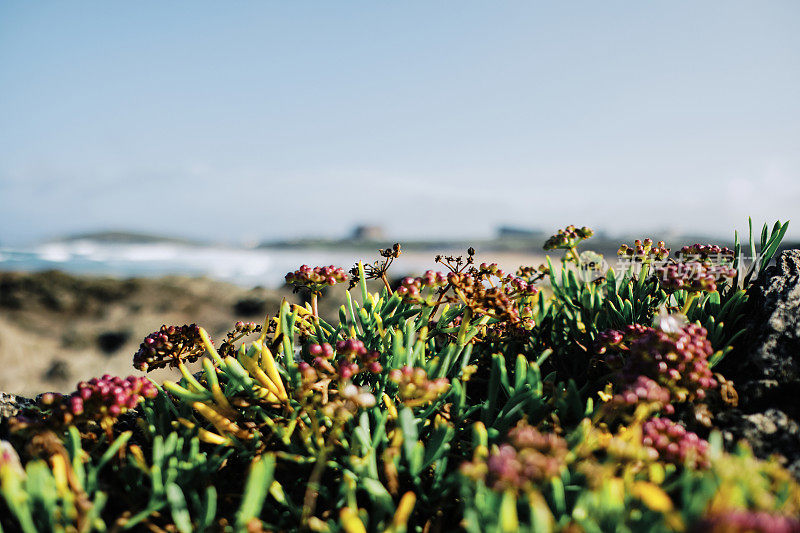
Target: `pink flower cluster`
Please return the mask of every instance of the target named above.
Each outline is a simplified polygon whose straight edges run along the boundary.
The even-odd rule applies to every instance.
[[[398,386],[398,395],[405,404],[413,407],[431,402],[447,391],[450,385],[449,380],[445,378],[429,379],[424,369],[407,366],[401,368],[391,370],[388,378]]]
[[[256,332],[260,331],[261,326],[253,322],[249,322],[237,321],[234,326],[233,333],[234,335],[238,334],[247,335]]]
[[[652,418],[644,423],[642,429],[642,442],[645,446],[655,449],[662,461],[678,464],[682,464],[688,460],[694,468],[706,468],[710,466],[708,442],[698,437],[695,433],[687,431],[684,427],[665,418]]]
[[[508,276],[506,279],[509,286],[512,290],[510,295],[515,296],[533,296],[539,293],[539,289],[528,283],[525,279],[518,277],[514,277]]]
[[[656,271],[661,287],[668,292],[679,290],[686,290],[690,292],[696,292],[705,291],[712,292],[717,290],[717,284],[732,278],[736,275],[736,270],[731,266],[724,264],[713,264],[709,261],[704,262],[696,261],[689,261],[660,266]]]
[[[100,378],[93,378],[87,382],[80,382],[77,386],[77,390],[67,398],[67,404],[71,413],[76,416],[82,415],[93,418],[99,419],[109,415],[115,417],[135,407],[143,398],[153,398],[157,396],[157,389],[147,378],[132,376],[125,378],[106,374]]]
[[[493,489],[499,491],[511,489],[523,491],[532,490],[537,484],[548,481],[559,474],[564,466],[568,448],[564,439],[552,433],[540,433],[536,428],[522,421],[508,433],[509,442],[494,448],[485,462],[481,458],[462,465],[462,473],[473,478],[484,479],[487,485]]]
[[[301,388],[294,393],[300,401],[306,403],[307,408],[315,410],[329,417],[347,419],[359,409],[375,406],[376,400],[374,396],[367,388],[358,387],[350,380],[358,374],[371,373],[378,373],[383,370],[378,360],[380,356],[379,352],[367,350],[362,341],[354,338],[336,342],[336,349],[329,343],[307,345],[307,351],[312,358],[312,362],[301,361],[298,366],[302,380]]]
[[[649,238],[642,240],[636,239],[632,247],[626,244],[621,245],[617,253],[618,256],[625,257],[631,260],[642,262],[650,260],[664,261],[668,256],[670,251],[666,246],[664,241],[660,241],[653,246],[653,241]]]
[[[697,532],[716,533],[732,533],[736,532],[759,533],[800,533],[800,518],[764,512],[741,510],[728,510],[721,512],[716,512],[703,518],[692,530]]]
[[[363,342],[357,339],[349,339],[336,342],[336,350],[328,343],[308,345],[308,353],[313,357],[311,365],[305,362],[298,363],[299,368],[304,379],[308,381],[315,381],[323,377],[335,377],[341,380],[347,380],[364,371],[376,374],[381,372],[383,368],[379,361],[380,353],[376,351],[368,352],[364,346]],[[332,361],[337,353],[340,357],[336,362]]]
[[[486,276],[491,275],[495,276],[502,279],[505,275],[504,270],[500,269],[497,263],[484,263],[486,262],[480,264],[478,269],[480,274]]]
[[[336,350],[337,354],[344,355],[350,357],[361,357],[367,354],[367,351],[362,341],[354,338],[336,341]]]
[[[145,377],[130,376],[126,378],[107,375],[78,383],[77,390],[68,395],[50,392],[40,395],[37,400],[40,406],[49,411],[49,419],[57,423],[69,424],[77,420],[84,421],[90,420],[99,422],[105,420],[112,420],[131,409],[135,408],[143,398],[155,398],[158,393],[157,388]]]
[[[679,253],[681,259],[686,261],[697,260],[703,261],[710,259],[720,262],[732,262],[734,258],[734,251],[726,247],[721,247],[717,245],[701,244],[695,244],[682,247]]]
[[[613,395],[607,404],[609,408],[615,410],[624,409],[636,406],[643,403],[649,404],[663,410],[665,414],[674,414],[674,406],[670,403],[671,397],[669,390],[659,385],[653,380],[645,376],[640,375],[632,382],[625,386],[623,390]]]
[[[400,286],[397,290],[397,294],[407,301],[415,303],[422,303],[424,300],[420,292],[425,288],[432,289],[440,288],[447,285],[448,281],[447,277],[444,273],[436,271],[428,270],[420,277],[407,277],[402,280]]]
[[[204,352],[199,326],[192,324],[191,325],[175,326],[162,325],[159,331],[154,332],[148,335],[141,344],[133,359],[133,367],[139,370],[147,371],[168,366],[177,367],[179,363],[186,361],[194,363]]]
[[[312,268],[307,265],[302,265],[298,270],[286,274],[285,279],[288,284],[292,284],[297,288],[303,287],[308,289],[313,292],[320,292],[323,288],[347,281],[347,274],[344,269],[336,267],[332,265]]]
[[[668,391],[673,399],[680,401],[704,400],[707,390],[718,386],[709,366],[708,359],[714,352],[704,327],[694,324],[687,324],[673,332],[637,325],[628,326],[622,331],[611,330],[601,334],[599,353],[605,353],[609,348],[619,353],[619,357],[609,357],[608,361],[612,367],[621,363],[622,369],[620,376],[624,392],[642,376],[649,378]]]

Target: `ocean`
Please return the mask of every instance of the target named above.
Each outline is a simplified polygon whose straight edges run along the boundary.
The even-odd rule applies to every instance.
[[[0,271],[37,271],[55,269],[71,273],[119,277],[154,277],[168,275],[200,276],[233,283],[246,287],[262,286],[275,289],[283,284],[285,274],[304,264],[315,266],[332,264],[349,270],[358,260],[374,261],[378,258],[377,253],[370,255],[368,251],[343,248],[332,250],[309,248],[242,248],[214,245],[209,246],[171,243],[112,243],[89,240],[77,240],[66,242],[56,242],[16,248],[0,246]],[[391,275],[398,276],[420,273],[429,268],[435,268],[434,252],[401,254],[391,269]]]

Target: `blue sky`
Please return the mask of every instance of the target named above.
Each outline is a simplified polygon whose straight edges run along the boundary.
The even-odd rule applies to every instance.
[[[232,241],[312,235],[340,236],[359,222],[382,224],[396,238],[489,236],[500,223],[552,229],[572,223],[618,232],[637,230],[655,236],[670,229],[728,235],[751,215],[757,220],[798,218],[800,199],[800,5],[797,1],[633,2],[430,1],[426,2],[198,2],[32,2],[5,0],[0,3],[0,243],[19,243],[66,233],[113,228]],[[800,237],[800,218],[789,235]]]

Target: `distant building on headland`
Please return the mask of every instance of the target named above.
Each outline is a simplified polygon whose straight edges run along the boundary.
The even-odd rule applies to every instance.
[[[383,227],[376,225],[358,225],[353,230],[351,237],[352,240],[359,241],[376,241],[385,240],[385,233]]]
[[[501,226],[497,228],[497,234],[499,238],[531,238],[531,239],[544,237],[544,232],[540,230],[536,229],[523,228],[511,226]]]

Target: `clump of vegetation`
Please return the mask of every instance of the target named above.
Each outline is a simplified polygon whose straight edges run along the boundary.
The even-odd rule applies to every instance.
[[[177,380],[157,384],[140,377],[104,377],[83,383],[71,395],[46,394],[10,423],[9,442],[0,440],[0,526],[8,531],[270,531],[274,530],[361,531],[799,531],[800,485],[777,462],[756,460],[744,442],[733,454],[723,451],[721,435],[713,429],[714,412],[736,403],[735,385],[713,370],[742,336],[742,316],[752,278],[775,254],[787,224],[763,231],[759,255],[750,236],[754,264],[745,271],[738,239],[734,250],[698,243],[670,259],[665,243],[645,239],[619,249],[626,266],[601,270],[602,257],[576,249],[594,234],[589,228],[566,227],[547,241],[546,249],[565,250],[559,269],[551,264],[522,267],[513,275],[492,264],[474,265],[474,249],[461,257],[436,257],[445,270],[403,279],[393,292],[386,273],[400,246],[380,251],[383,261],[354,266],[337,324],[320,318],[316,304],[325,287],[349,280],[344,268],[303,266],[286,279],[311,297],[306,307],[285,302],[261,325],[239,322],[217,347],[199,325],[167,326],[147,336],[133,359],[136,369],[175,368]],[[382,292],[369,293],[366,279],[382,279]],[[193,373],[186,364],[199,361],[202,370]]]

